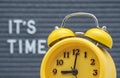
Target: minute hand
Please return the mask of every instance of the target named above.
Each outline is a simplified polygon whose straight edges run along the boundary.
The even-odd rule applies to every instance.
[[[78,51],[75,55],[74,66],[73,70],[74,69],[76,68],[77,56],[79,55]]]

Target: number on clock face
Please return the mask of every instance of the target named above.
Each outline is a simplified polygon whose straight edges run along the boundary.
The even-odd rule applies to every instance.
[[[99,65],[96,55],[91,53],[91,52],[83,50],[82,50],[79,48],[74,48],[72,49],[63,51],[60,56],[56,58],[54,67],[55,68],[51,68],[53,69],[51,70],[54,76],[60,74],[58,75],[66,76],[67,74],[72,75],[73,70],[77,72],[76,75],[76,76],[81,77],[85,77],[89,78],[86,76],[81,74],[84,73],[88,72],[88,70],[91,72],[86,74],[93,76],[94,77],[98,76],[99,72]],[[77,60],[75,60],[75,58],[77,55]],[[75,68],[74,63],[76,63],[76,67]],[[67,66],[68,65],[70,66]]]

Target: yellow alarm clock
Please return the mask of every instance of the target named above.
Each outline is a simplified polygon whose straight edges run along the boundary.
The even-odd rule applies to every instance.
[[[108,52],[105,48],[105,47],[110,48],[112,48],[112,44],[113,44],[111,36],[108,33],[106,29],[106,25],[101,28],[99,26],[97,18],[92,14],[88,13],[84,13],[78,12],[80,13],[73,13],[68,15],[64,18],[60,28],[58,27],[53,31],[51,32],[48,38],[48,46],[50,47],[43,59],[41,64],[40,71],[40,78],[116,78],[116,70],[114,62],[112,58]],[[67,28],[64,28],[64,25],[67,19],[74,16],[88,16],[94,18],[95,24],[96,22],[96,27],[88,30],[84,33],[78,32],[75,33],[71,30]]]

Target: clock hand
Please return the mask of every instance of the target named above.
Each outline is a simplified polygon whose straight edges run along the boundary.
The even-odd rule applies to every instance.
[[[73,69],[77,68],[76,67],[76,65],[77,57],[79,53],[76,53],[74,62],[74,66]]]
[[[72,70],[64,70],[60,72],[63,74],[73,73],[72,72]]]
[[[69,74],[70,73],[76,76],[78,74],[78,70],[74,69],[70,70],[62,70],[61,73],[64,74]]]
[[[78,77],[76,76],[75,76],[76,78]]]
[[[75,67],[71,69],[73,70],[62,70],[61,73],[63,74],[67,74],[71,73],[72,74],[77,78],[76,74],[77,75],[78,74],[78,70],[76,68],[77,56],[79,55],[78,51],[75,55],[74,66]]]

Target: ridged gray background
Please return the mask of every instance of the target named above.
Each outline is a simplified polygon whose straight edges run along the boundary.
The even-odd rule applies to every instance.
[[[87,12],[95,14],[99,21],[100,26],[106,25],[108,28],[109,33],[112,35],[114,42],[113,49],[111,50],[109,50],[115,62],[117,69],[117,78],[120,78],[120,0],[0,0],[0,78],[39,78],[39,70],[41,62],[42,59],[44,55],[38,54],[19,54],[16,48],[16,52],[14,54],[10,54],[9,51],[9,46],[6,42],[6,40],[11,38],[20,39],[47,39],[48,34],[53,30],[56,25],[60,26],[62,19],[68,14],[75,12]],[[36,21],[37,33],[33,35],[26,34],[25,29],[23,26],[21,29],[22,33],[20,35],[12,34],[13,35],[8,34],[8,20],[11,19],[21,19],[26,20],[33,19]],[[81,31],[83,32],[92,27],[94,27],[94,22],[92,19],[88,18],[72,18],[67,22],[66,27],[70,28],[74,31]],[[46,46],[46,50],[48,49]]]

